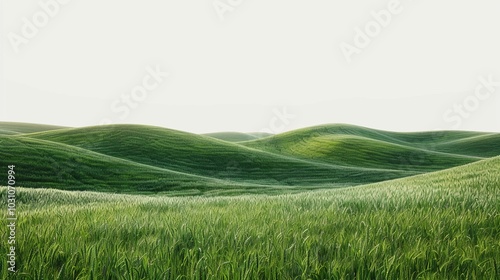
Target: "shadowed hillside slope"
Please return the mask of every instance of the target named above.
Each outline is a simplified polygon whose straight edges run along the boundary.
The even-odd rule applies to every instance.
[[[17,185],[36,188],[55,188],[67,190],[86,190],[124,192],[154,192],[184,189],[196,189],[203,190],[215,187],[219,188],[234,187],[232,183],[211,178],[176,172],[105,155],[68,145],[43,140],[20,137],[13,138],[0,136],[0,162],[3,166],[12,165],[16,166]],[[242,185],[238,187],[246,187]]]
[[[486,134],[484,135],[474,136],[447,142],[436,145],[435,149],[439,151],[467,155],[487,157],[491,157],[495,156],[500,155],[500,134]]]
[[[405,133],[387,132],[347,125],[326,125],[293,131],[256,140],[234,143],[205,136],[157,127],[137,125],[114,125],[77,128],[65,128],[24,124],[18,126],[4,123],[0,128],[9,133],[0,136],[0,148],[1,164],[15,164],[19,169],[19,184],[28,187],[48,187],[64,189],[86,189],[123,192],[162,192],[176,190],[212,191],[216,189],[244,191],[258,190],[271,191],[290,188],[303,189],[343,187],[385,181],[463,165],[496,155],[500,146],[498,134],[473,132]]]
[[[426,172],[440,170],[476,161],[491,156],[500,155],[500,139],[498,134],[494,137],[487,133],[452,131],[412,133],[398,133],[381,131],[348,125],[326,125],[316,127],[301,129],[253,141],[242,142],[241,144],[249,147],[279,154],[284,154],[296,157],[342,165],[365,167],[371,167],[406,170],[412,170]],[[460,146],[455,146],[447,143],[459,142],[463,139],[473,139]],[[486,139],[479,144],[479,139]]]
[[[382,170],[370,168],[347,167],[295,158],[266,152],[219,140],[204,136],[156,127],[132,125],[114,125],[52,131],[32,134],[28,134],[21,137],[27,137],[60,143],[135,162],[181,172],[214,178],[231,180],[235,182],[250,183],[269,185],[306,185],[331,184],[359,184],[397,178],[416,174],[419,172],[409,171]]]

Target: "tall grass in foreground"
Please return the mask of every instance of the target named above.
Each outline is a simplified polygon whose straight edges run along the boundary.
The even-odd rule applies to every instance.
[[[6,261],[0,261],[0,277],[16,279],[417,279],[498,279],[500,274],[500,181],[497,174],[488,173],[478,177],[468,177],[458,181],[445,175],[431,179],[410,179],[362,187],[277,196],[205,197],[169,198],[44,190],[18,189],[17,265],[19,269],[16,275],[8,275]],[[2,228],[1,255],[6,257],[6,237]],[[5,200],[5,188],[1,188],[1,200]]]

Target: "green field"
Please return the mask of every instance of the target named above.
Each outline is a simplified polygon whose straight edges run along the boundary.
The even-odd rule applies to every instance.
[[[123,125],[77,128],[6,124],[0,123],[0,160],[7,180],[7,165],[15,163],[17,184],[16,261],[18,272],[14,275],[7,271],[7,232],[2,230],[0,278],[15,279],[500,279],[500,136],[493,133],[447,131],[443,132],[395,133],[347,125],[326,125],[298,130],[276,135],[258,135],[250,139],[234,133],[199,135],[149,126]],[[7,189],[0,186],[1,201],[7,201]]]
[[[234,142],[234,133],[216,133],[217,138],[157,127],[134,125],[118,125],[77,128],[63,128],[22,124],[16,129],[14,123],[0,124],[0,130],[17,131],[13,134],[0,132],[0,161],[1,165],[16,164],[22,176],[22,186],[33,188],[53,188],[67,190],[84,190],[129,193],[181,194],[185,192],[204,194],[227,192],[235,194],[296,192],[306,189],[318,189],[342,187],[378,182],[441,170],[500,155],[500,134],[469,132],[394,133],[347,125],[327,125],[298,130],[274,136],[252,133],[236,135],[257,135],[255,140]],[[233,138],[228,142],[219,138]]]

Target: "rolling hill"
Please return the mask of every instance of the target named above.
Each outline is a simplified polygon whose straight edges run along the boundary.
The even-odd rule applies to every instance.
[[[388,132],[348,125],[327,125],[308,128],[248,141],[232,142],[246,134],[223,133],[212,135],[200,135],[157,127],[137,125],[113,125],[78,128],[68,128],[28,124],[12,124],[0,123],[0,129],[11,132],[0,135],[0,155],[2,164],[17,164],[20,176],[19,184],[28,187],[47,187],[65,189],[95,190],[121,192],[162,192],[194,190],[204,192],[219,189],[234,189],[239,191],[329,188],[368,184],[440,170],[467,164],[500,154],[499,135],[490,133],[448,131],[444,132],[400,133]]]
[[[386,168],[402,170],[411,170],[427,172],[444,169],[476,161],[482,159],[481,157],[466,156],[432,151],[376,140],[358,136],[346,135],[324,135],[316,137],[291,142],[258,144],[248,143],[246,145],[254,148],[297,157],[323,161],[339,165],[354,166],[372,168]]]
[[[445,143],[451,141],[477,136],[492,134],[490,133],[463,131],[442,131],[420,132],[394,132],[379,130],[346,124],[327,124],[294,130],[263,139],[254,141],[263,143],[270,142],[280,142],[297,141],[298,138],[303,139],[312,138],[324,135],[347,135],[358,136],[391,143],[405,145],[412,145],[415,147],[431,147],[438,143]]]
[[[440,170],[469,163],[488,157],[500,155],[500,134],[491,134],[475,132],[448,131],[413,133],[398,133],[381,131],[349,125],[325,125],[297,130],[257,140],[239,143],[252,148],[279,154],[349,166],[385,168],[403,170],[412,170],[426,172]],[[473,139],[461,146],[458,144],[465,139]]]
[[[413,279],[498,279],[500,205],[500,156],[480,159],[494,153],[499,140],[494,134],[452,133],[430,141],[425,138],[378,133],[358,127],[357,134],[325,133],[311,137],[299,130],[285,135],[303,141],[280,143],[281,135],[243,143],[256,148],[208,137],[154,127],[120,125],[72,129],[66,128],[41,132],[0,136],[0,165],[16,164],[16,201],[20,233],[16,237],[17,274],[7,272],[8,262],[0,263],[1,279],[20,276],[36,279],[113,279],[123,277],[134,279],[161,279],[173,276],[201,279]],[[408,151],[429,157],[440,168],[468,159],[477,161],[442,170],[408,176],[411,172],[400,171],[390,174],[407,177],[372,183],[391,173],[390,155],[405,157]],[[230,158],[250,160],[227,173],[202,176],[197,174],[217,170],[217,166]],[[380,164],[379,168],[343,167],[333,162],[338,153],[343,153],[348,164]],[[287,181],[273,181],[266,177],[279,175],[296,180],[293,186],[279,185]],[[351,181],[342,189],[321,181]],[[5,201],[8,193],[7,188],[0,186],[0,198]],[[251,170],[260,165],[259,173]]]
[[[494,134],[492,133],[464,138],[442,143],[435,146],[436,150],[444,152],[452,152],[457,154],[477,156],[488,157],[492,157],[500,154],[500,134]]]
[[[200,135],[156,127],[133,125],[113,125],[94,127],[58,130],[10,137],[28,137],[77,147],[110,156],[148,165],[180,172],[221,179],[226,179],[237,182],[249,182],[254,184],[275,185],[307,185],[330,184],[358,184],[384,180],[413,175],[417,173],[413,171],[400,171],[384,169],[347,167],[312,161],[262,151]]]
[[[0,135],[9,135],[16,134],[31,133],[45,131],[61,129],[67,128],[66,127],[50,125],[36,124],[25,123],[7,122],[0,122]]]
[[[483,192],[484,198],[488,198],[494,200],[500,200],[500,156],[499,156],[460,166],[444,170],[398,179],[366,185],[361,188],[362,191],[381,191],[388,192],[395,190],[406,192],[413,190],[425,190],[430,196],[434,192],[440,192],[447,193],[446,199],[451,200],[454,196],[458,196],[466,191],[469,192]],[[482,203],[472,196],[468,198],[468,203],[480,204]],[[446,205],[446,200],[442,202]]]
[[[245,141],[254,140],[266,137],[273,135],[272,134],[261,132],[263,133],[251,133],[229,132],[219,132],[217,133],[212,133],[202,134],[206,136],[207,136],[221,140],[231,142],[241,142]]]
[[[229,182],[167,170],[97,153],[76,147],[48,141],[23,137],[0,137],[0,160],[3,165],[16,165],[17,184],[25,187],[40,188],[53,188],[69,190],[86,190],[120,192],[157,192],[169,190],[196,189],[235,187]],[[245,188],[245,184],[239,187]]]

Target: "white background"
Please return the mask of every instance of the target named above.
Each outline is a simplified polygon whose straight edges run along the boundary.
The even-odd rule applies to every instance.
[[[23,18],[33,21],[32,17],[43,10],[38,2],[46,3],[50,0],[0,0],[2,5],[1,33],[2,47],[2,88],[0,121],[32,122],[70,126],[97,125],[105,119],[114,123],[133,123],[155,125],[198,133],[221,131],[258,131],[269,129],[276,132],[325,123],[347,123],[394,131],[414,131],[440,129],[500,131],[500,88],[486,100],[482,100],[458,123],[444,120],[443,114],[472,96],[481,76],[491,75],[500,82],[500,2],[496,0],[459,1],[399,0],[401,12],[392,16],[391,20],[349,64],[339,46],[343,42],[354,45],[355,28],[363,29],[374,17],[370,14],[385,9],[390,1],[344,1],[252,0],[215,2],[233,4],[222,20],[214,7],[214,1],[118,0],[74,0],[59,6],[59,10],[27,43],[19,45],[17,53],[11,41],[12,33],[22,37]],[[111,105],[138,85],[147,74],[146,67],[157,65],[171,74],[165,81],[125,117],[113,110]],[[294,117],[276,122],[276,111],[286,111]]]

